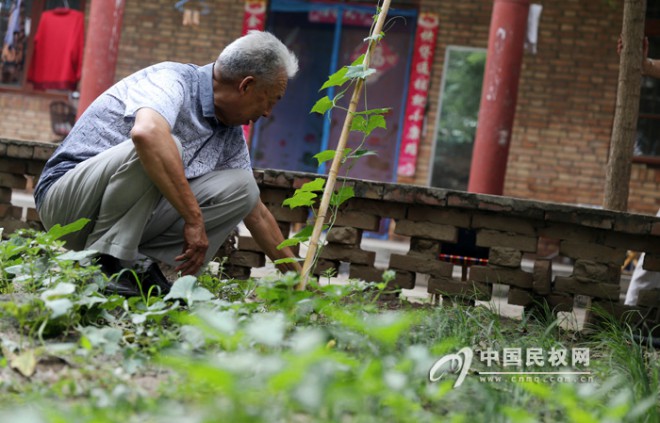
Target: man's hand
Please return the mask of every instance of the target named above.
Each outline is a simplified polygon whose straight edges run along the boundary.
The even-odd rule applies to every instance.
[[[180,272],[184,275],[193,275],[197,273],[205,263],[205,256],[208,249],[208,241],[204,225],[193,225],[185,223],[184,228],[184,245],[182,253],[174,259],[178,262],[183,261],[180,265],[175,268],[176,272]]]
[[[248,214],[243,221],[257,243],[270,259],[274,261],[283,258],[295,258],[296,256],[288,246],[278,251],[277,246],[285,239],[280,230],[274,217],[265,205],[259,200],[253,210]],[[276,267],[281,271],[284,272],[291,270],[300,273],[302,269],[301,265],[297,262],[280,264]]]

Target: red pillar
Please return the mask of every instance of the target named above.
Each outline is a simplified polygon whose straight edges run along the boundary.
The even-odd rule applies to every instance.
[[[80,96],[77,113],[78,118],[97,97],[114,83],[115,72],[125,0],[103,0],[101,1],[91,1],[88,28],[86,32],[86,38],[83,61],[82,74],[80,88]]]
[[[529,0],[494,0],[493,11],[491,21],[486,65],[481,98],[479,116],[468,187],[469,192],[499,195],[503,194],[503,189],[512,129],[515,112],[520,71],[521,67],[529,6]]]

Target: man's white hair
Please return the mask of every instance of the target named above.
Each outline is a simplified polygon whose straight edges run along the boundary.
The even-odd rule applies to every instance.
[[[269,83],[274,83],[284,70],[289,78],[293,78],[298,70],[298,58],[280,40],[271,33],[253,30],[237,39],[224,48],[216,60],[216,65],[219,69],[222,78],[227,80],[236,81],[250,75],[254,76]]]

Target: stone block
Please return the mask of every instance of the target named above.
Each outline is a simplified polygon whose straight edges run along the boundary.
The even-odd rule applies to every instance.
[[[316,264],[313,268],[312,272],[315,276],[320,277],[326,275],[330,271],[332,276],[336,276],[338,272],[340,263],[339,261],[335,261],[320,259],[319,258]]]
[[[33,155],[33,145],[23,145],[18,143],[16,144],[9,144],[7,147],[7,156],[12,158],[23,159],[32,159]]]
[[[469,279],[476,282],[487,283],[497,283],[527,289],[531,289],[533,286],[533,275],[522,270],[518,270],[507,268],[497,268],[490,266],[471,266],[469,274]]]
[[[286,222],[306,222],[307,218],[309,214],[309,209],[306,207],[297,207],[292,209],[288,207],[284,206],[279,206],[271,204],[268,208],[271,212],[277,221]]]
[[[249,236],[238,236],[238,249],[241,251],[246,251],[259,252],[263,253],[263,251],[256,242],[253,237]]]
[[[27,161],[19,159],[11,158],[0,158],[0,169],[2,169],[2,172],[9,173],[22,176],[27,173]]]
[[[397,220],[396,222],[395,233],[400,235],[425,238],[454,243],[457,242],[458,234],[457,228],[453,226],[437,224],[426,222],[416,222],[405,220]]]
[[[584,282],[572,277],[567,277],[557,276],[554,283],[553,292],[559,292],[583,295],[595,298],[606,299],[618,302],[620,294],[620,288],[619,284]]]
[[[522,252],[516,249],[504,247],[493,247],[489,249],[489,255],[488,260],[489,264],[505,267],[514,268],[520,268],[522,260]]]
[[[573,311],[574,299],[573,295],[558,293],[553,293],[548,295],[544,296],[544,298],[548,304],[551,310],[555,312],[569,312]]]
[[[602,264],[587,260],[575,260],[572,276],[583,282],[597,282],[619,284],[621,273],[621,269],[619,266]]]
[[[246,251],[237,251],[232,253],[229,259],[229,263],[232,265],[253,268],[259,268],[265,266],[265,254],[261,253]]]
[[[552,261],[548,259],[538,259],[534,261],[533,274],[533,283],[532,287],[534,292],[544,296],[550,294],[551,290],[552,276]]]
[[[415,199],[414,204],[423,204],[435,206],[446,206],[446,201],[447,191],[443,189],[433,188],[429,188],[427,187],[416,192],[414,199]]]
[[[605,246],[597,243],[591,243],[575,242],[571,240],[562,240],[560,243],[560,254],[575,259],[591,260],[596,262],[619,265],[623,264],[626,254],[626,249]]]
[[[11,173],[7,173],[3,171],[0,171],[0,187],[7,187],[17,189],[25,189],[27,184],[27,179],[22,175],[18,175]]]
[[[251,272],[251,268],[249,267],[238,266],[232,265],[228,265],[223,269],[223,273],[230,279],[245,280],[249,279]]]
[[[530,236],[535,238],[537,234],[536,227],[529,219],[513,217],[510,217],[499,215],[475,214],[472,219],[472,228],[479,229],[487,229]]]
[[[353,198],[347,202],[345,211],[357,211],[377,216],[401,219],[405,217],[406,213],[406,205],[399,203],[381,200],[381,201],[371,199]]]
[[[275,205],[282,206],[283,201],[291,197],[294,193],[290,190],[280,189],[274,188],[266,187],[260,190],[260,195],[261,201],[265,204],[269,205],[271,204]]]
[[[588,243],[592,243],[601,241],[603,232],[592,228],[587,228],[572,224],[562,223],[556,223],[552,222],[543,227],[538,228],[538,233],[540,236],[552,239],[565,240],[570,240],[574,242]]]
[[[328,231],[326,239],[329,243],[359,246],[362,240],[362,230],[350,227],[333,227]]]
[[[408,204],[415,204],[415,196],[417,188],[413,186],[409,185],[402,185],[400,184],[396,185],[392,184],[384,187],[383,196],[383,200],[396,202]]]
[[[373,215],[355,211],[339,211],[339,212],[335,220],[335,225],[340,226],[352,227],[369,231],[378,231],[380,228],[380,217]],[[329,214],[326,221],[330,218]]]
[[[353,186],[356,199],[373,199],[378,200],[382,199],[384,191],[384,185],[368,181],[356,180]]]
[[[26,219],[29,223],[30,221],[37,222],[41,222],[40,216],[35,208],[28,208],[27,211],[26,215]]]
[[[492,285],[490,284],[471,281],[457,281],[449,278],[431,277],[428,282],[428,292],[431,294],[436,294],[451,297],[458,297],[467,298],[480,301],[489,301],[492,296]]]
[[[652,254],[646,253],[644,259],[644,263],[643,268],[647,270],[654,271],[660,271],[660,254]]]
[[[268,186],[282,188],[293,188],[293,178],[292,178],[284,172],[268,170],[263,172],[263,185]]]
[[[532,292],[528,290],[518,289],[520,288],[511,287],[508,292],[507,299],[508,304],[522,306],[529,306],[533,304],[535,300]]]
[[[654,289],[644,289],[639,292],[637,305],[647,307],[655,307],[657,308],[660,304],[660,288],[656,288]]]
[[[54,151],[54,148],[38,146],[34,146],[33,152],[32,159],[46,162],[52,155]]]
[[[408,206],[407,220],[418,222],[428,222],[466,228],[470,227],[471,214],[453,209],[446,209],[414,205]]]
[[[389,267],[392,269],[403,270],[427,274],[435,276],[451,278],[454,265],[450,263],[440,261],[435,258],[416,255],[408,255],[392,254],[390,257]]]
[[[42,172],[45,165],[45,162],[28,161],[27,165],[27,169],[26,173],[29,175],[32,175],[36,177],[40,176]]]
[[[614,224],[614,217],[611,212],[595,209],[589,209],[583,208],[579,209],[574,206],[566,205],[555,205],[554,210],[550,210],[546,211],[545,216],[546,221],[560,222],[576,224],[583,226],[608,230],[613,228]]]
[[[9,203],[11,203],[12,193],[12,189],[8,187],[4,187],[0,186],[0,204]]]
[[[358,279],[370,282],[384,282],[383,273],[388,269],[380,269],[370,266],[361,265],[351,263],[349,273],[349,278],[354,279]],[[393,280],[389,282],[389,287],[395,287],[403,289],[413,289],[415,284],[415,273],[398,270]]]
[[[538,242],[537,238],[508,232],[503,232],[485,229],[481,229],[477,231],[476,242],[476,246],[489,247],[507,247],[517,249],[526,252],[535,253],[537,248]]]
[[[618,248],[624,248],[627,250],[642,252],[647,252],[660,253],[660,237],[648,235],[634,235],[608,231],[598,243],[606,246]]]
[[[328,260],[332,260],[373,266],[375,259],[375,252],[371,251],[365,251],[355,247],[350,247],[334,244],[327,244],[321,249],[320,258]]]
[[[441,244],[439,241],[422,238],[412,237],[410,240],[410,247],[409,251],[418,255],[427,256],[437,259],[441,249]]]

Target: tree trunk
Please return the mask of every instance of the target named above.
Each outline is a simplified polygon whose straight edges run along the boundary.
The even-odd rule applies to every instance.
[[[618,82],[616,106],[611,139],[609,159],[606,171],[606,181],[603,206],[607,209],[622,211],[626,211],[627,207],[632,158],[638,120],[641,82],[641,73],[645,15],[646,9],[646,0],[625,0],[624,5],[622,32],[623,47],[620,57],[620,69]]]

